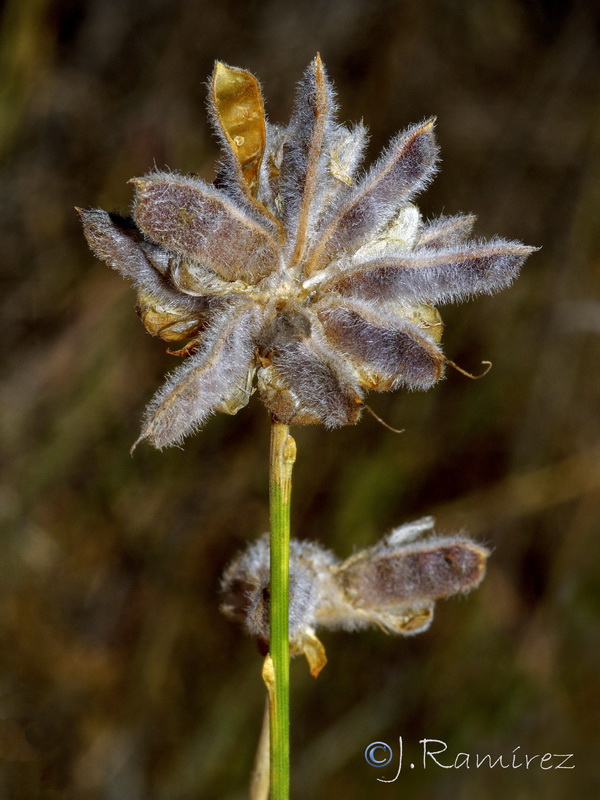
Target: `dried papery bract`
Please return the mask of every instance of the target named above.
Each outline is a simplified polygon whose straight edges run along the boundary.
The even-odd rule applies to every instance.
[[[289,634],[293,654],[304,653],[314,675],[318,674],[326,662],[324,650],[316,635],[317,628],[355,630],[375,625],[389,633],[408,635],[425,631],[432,622],[435,602],[459,593],[465,593],[478,586],[484,576],[488,550],[465,536],[437,536],[433,534],[434,519],[427,517],[397,528],[372,547],[359,551],[343,562],[315,542],[292,540],[290,546],[290,587]],[[223,600],[222,609],[228,616],[241,622],[248,632],[264,642],[269,642],[269,539],[264,535],[235,558],[226,570],[222,580]]]
[[[237,175],[237,185],[242,187],[246,184],[250,195],[256,197],[260,170],[266,146],[266,126],[263,101],[258,81],[247,71],[228,67],[217,61],[213,74],[210,98],[216,132],[220,135],[225,151],[226,166],[224,172],[232,172]]]
[[[499,238],[488,242],[468,240],[475,217],[460,215],[424,223],[412,201],[436,174],[438,154],[433,119],[413,126],[394,137],[381,158],[359,179],[366,134],[362,123],[351,128],[337,122],[334,91],[319,56],[310,65],[298,87],[289,125],[284,128],[268,123],[258,80],[246,71],[217,62],[210,83],[209,105],[212,122],[223,149],[216,185],[172,172],[156,172],[132,180],[135,190],[133,217],[121,217],[101,211],[80,211],[88,243],[97,255],[133,282],[138,292],[138,311],[148,331],[168,341],[190,340],[175,353],[193,360],[173,373],[149,406],[140,438],[160,447],[180,442],[214,411],[236,412],[247,403],[255,385],[268,410],[286,424],[322,424],[332,427],[358,422],[366,390],[427,389],[443,376],[446,360],[441,349],[442,322],[435,305],[501,289],[511,282],[533,248]]]

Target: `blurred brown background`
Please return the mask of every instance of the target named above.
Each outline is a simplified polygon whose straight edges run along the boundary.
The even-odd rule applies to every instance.
[[[442,531],[464,528],[494,549],[487,578],[477,593],[440,604],[430,632],[404,641],[379,632],[324,635],[330,662],[316,682],[300,659],[292,664],[293,797],[321,800],[380,798],[595,798],[599,796],[600,402],[600,54],[598,5],[586,2],[317,0],[298,2],[217,0],[8,0],[3,11],[0,51],[1,244],[3,324],[0,661],[0,797],[12,800],[180,800],[244,798],[262,716],[261,660],[254,645],[218,612],[219,574],[239,547],[267,528],[268,415],[257,400],[236,417],[217,416],[181,450],[128,452],[146,402],[175,362],[139,325],[130,288],[87,250],[73,205],[127,212],[132,194],[128,179],[164,165],[211,179],[217,150],[205,118],[205,82],[215,58],[255,71],[262,81],[271,121],[287,122],[294,84],[319,50],[338,89],[342,120],[364,119],[371,131],[370,159],[398,129],[436,113],[443,164],[433,186],[418,200],[425,216],[475,211],[479,237],[498,234],[544,248],[530,258],[518,283],[501,295],[443,309],[447,355],[474,372],[487,357],[495,366],[484,380],[473,383],[455,372],[429,393],[370,395],[374,410],[407,433],[397,437],[366,416],[357,428],[294,430],[300,451],[295,474],[293,524],[295,535],[317,538],[343,557],[403,521],[435,513]],[[450,764],[457,753],[574,753],[575,770],[421,768],[418,740],[445,740]],[[405,768],[395,785],[377,782],[396,773],[396,761],[381,771],[367,765],[362,754],[372,740],[396,743],[404,736]]]

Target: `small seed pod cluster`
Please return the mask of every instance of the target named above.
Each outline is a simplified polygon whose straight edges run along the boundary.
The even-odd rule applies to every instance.
[[[233,414],[246,405],[255,389],[276,419],[288,424],[324,424],[330,428],[358,421],[366,390],[427,389],[442,377],[446,361],[440,346],[443,325],[435,305],[501,289],[511,283],[532,248],[499,238],[487,242],[468,239],[475,217],[461,215],[424,222],[412,201],[434,176],[438,155],[431,119],[397,134],[377,162],[363,173],[360,167],[367,136],[362,123],[349,127],[337,122],[334,92],[318,55],[308,68],[298,87],[289,126],[272,125],[265,118],[262,93],[254,75],[217,62],[210,85],[211,119],[224,152],[214,184],[173,172],[155,172],[132,180],[136,193],[131,217],[98,210],[80,211],[85,234],[94,253],[134,283],[138,293],[137,310],[147,330],[169,342],[186,342],[174,353],[185,358],[148,406],[141,436],[160,448],[180,441],[216,410]]]
[[[316,635],[317,628],[355,630],[375,625],[388,633],[408,635],[424,631],[432,623],[435,601],[472,590],[482,581],[489,551],[465,536],[433,536],[434,520],[429,516],[397,528],[372,547],[357,552],[343,562],[315,542],[291,540],[290,547],[289,639],[292,653],[306,655],[312,674],[317,675],[326,663],[325,650]],[[269,640],[269,538],[266,534],[236,557],[224,572],[222,583],[224,597],[221,608],[226,615],[238,621],[267,648]]]

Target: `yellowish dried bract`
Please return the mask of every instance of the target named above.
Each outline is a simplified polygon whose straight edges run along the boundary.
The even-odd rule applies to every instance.
[[[212,96],[215,114],[218,124],[229,144],[235,151],[244,179],[252,192],[256,193],[259,172],[266,146],[266,125],[262,97],[258,81],[249,73],[243,70],[231,68],[217,61],[214,70],[212,84]]]

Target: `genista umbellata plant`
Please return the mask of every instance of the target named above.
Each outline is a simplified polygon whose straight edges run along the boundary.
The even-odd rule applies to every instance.
[[[133,282],[138,294],[137,309],[146,330],[168,342],[183,342],[173,353],[183,359],[148,405],[140,438],[159,448],[180,442],[216,411],[237,414],[256,390],[272,416],[270,499],[271,507],[269,631],[263,623],[255,633],[270,643],[263,673],[270,695],[271,797],[287,798],[288,770],[287,730],[289,505],[295,445],[287,426],[322,423],[329,428],[358,422],[368,390],[428,389],[442,377],[448,360],[441,351],[442,321],[436,306],[508,287],[533,248],[499,238],[488,241],[469,239],[475,217],[460,215],[424,221],[412,201],[435,175],[438,153],[431,120],[415,125],[394,137],[378,161],[367,172],[360,169],[367,136],[362,123],[349,127],[337,122],[334,92],[318,55],[298,86],[289,126],[268,123],[258,82],[249,72],[217,62],[211,79],[209,101],[211,120],[224,152],[213,185],[193,176],[157,171],[132,180],[136,194],[131,217],[97,210],[80,211],[87,241],[96,255]],[[484,550],[478,551],[479,577],[429,597],[429,601],[475,585],[483,574]],[[476,545],[462,539],[465,552],[476,553]],[[268,555],[262,545],[262,577]],[[428,569],[425,556],[416,571]],[[312,631],[318,619],[305,623]]]

